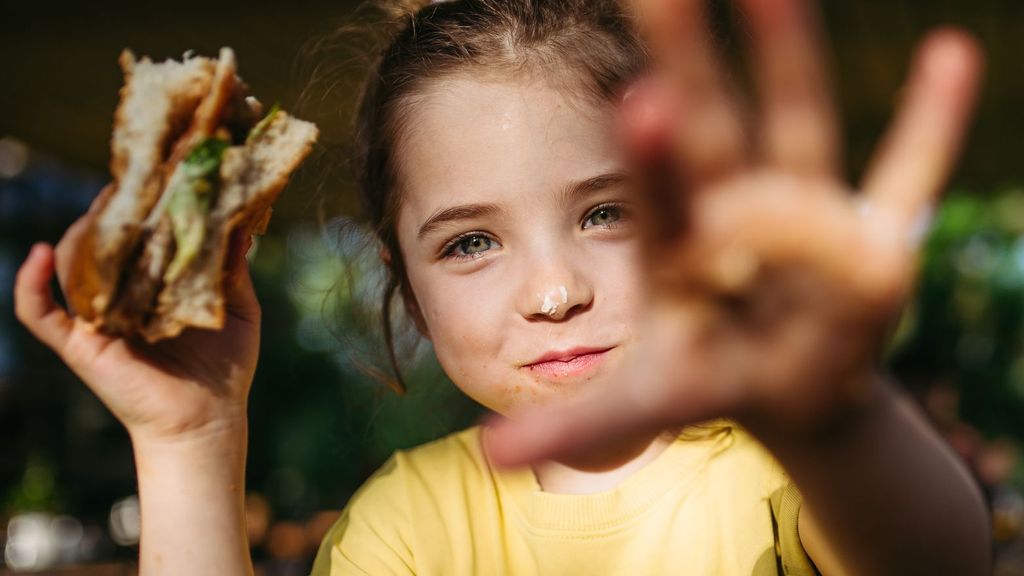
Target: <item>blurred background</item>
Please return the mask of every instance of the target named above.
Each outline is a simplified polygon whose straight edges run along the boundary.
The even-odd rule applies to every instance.
[[[251,400],[251,435],[248,473],[250,536],[261,575],[306,574],[316,545],[348,497],[394,449],[410,447],[474,423],[483,410],[457,392],[438,367],[429,348],[407,331],[400,335],[409,394],[398,398],[367,372],[386,367],[375,317],[381,271],[371,242],[353,224],[359,216],[349,170],[347,142],[356,93],[381,31],[366,4],[336,0],[287,5],[231,2],[31,2],[7,0],[0,6],[0,550],[0,572],[40,570],[60,574],[132,574],[139,528],[133,463],[127,434],[88,390],[14,320],[11,291],[16,270],[34,241],[55,242],[107,181],[110,126],[122,79],[116,60],[123,47],[160,60],[191,50],[209,56],[230,45],[239,58],[240,73],[258,97],[320,124],[323,144],[297,174],[275,208],[274,219],[250,258],[264,313],[263,348]],[[919,290],[890,347],[889,363],[974,473],[992,506],[999,574],[1024,574],[1024,470],[1019,453],[1024,434],[1024,166],[1020,139],[1024,131],[1024,4],[1013,0],[847,0],[822,6],[832,45],[836,82],[849,136],[848,173],[855,182],[885,126],[916,40],[931,26],[954,23],[975,32],[988,52],[989,68],[981,112],[927,244]],[[718,38],[731,52],[741,50],[745,35],[727,24],[736,17],[726,3],[718,1]]]

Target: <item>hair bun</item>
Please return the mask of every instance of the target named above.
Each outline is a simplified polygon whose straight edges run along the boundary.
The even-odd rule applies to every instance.
[[[451,1],[453,0],[386,0],[384,6],[385,10],[391,15],[397,18],[403,18],[416,13],[427,6]]]

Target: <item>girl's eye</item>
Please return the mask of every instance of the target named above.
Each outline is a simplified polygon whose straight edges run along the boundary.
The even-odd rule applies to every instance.
[[[458,260],[476,258],[497,245],[500,246],[496,241],[485,235],[478,233],[471,233],[456,238],[449,243],[442,251],[442,257]]]
[[[623,217],[620,207],[613,205],[604,205],[598,207],[590,213],[584,221],[584,229],[588,228],[593,225],[609,227],[613,227],[615,223]]]

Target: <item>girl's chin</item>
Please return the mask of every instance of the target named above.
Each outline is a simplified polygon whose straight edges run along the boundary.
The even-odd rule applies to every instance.
[[[585,378],[561,379],[555,382],[532,379],[521,385],[515,385],[502,400],[498,409],[491,409],[504,416],[513,415],[518,412],[534,409],[569,401],[583,392],[590,386],[597,384],[597,375],[592,375]]]

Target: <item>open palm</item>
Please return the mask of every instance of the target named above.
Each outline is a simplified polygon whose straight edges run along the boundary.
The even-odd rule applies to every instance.
[[[495,461],[511,465],[557,457],[626,434],[656,430],[720,416],[735,417],[748,424],[798,428],[816,424],[870,395],[874,364],[886,333],[905,301],[915,280],[918,244],[937,195],[953,166],[974,101],[980,66],[980,53],[968,35],[952,30],[936,31],[923,43],[904,91],[903,103],[857,193],[843,182],[841,137],[824,67],[815,12],[804,0],[743,0],[753,39],[752,70],[760,101],[756,114],[747,113],[732,90],[707,34],[704,2],[640,0],[632,3],[657,61],[656,73],[627,93],[622,104],[626,142],[646,174],[653,208],[646,249],[655,297],[645,329],[647,343],[622,377],[565,405],[545,407],[504,420],[489,434],[488,451]]]

